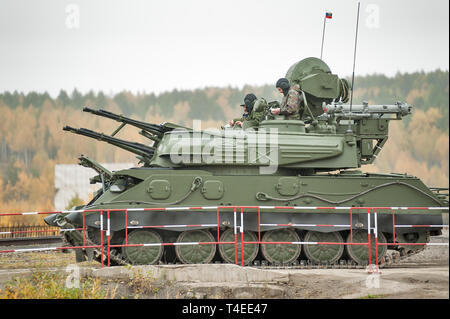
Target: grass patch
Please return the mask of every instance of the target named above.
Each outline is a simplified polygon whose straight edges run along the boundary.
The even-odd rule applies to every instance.
[[[20,269],[24,268],[29,269],[40,269],[65,267],[75,262],[75,254],[72,250],[67,253],[63,253],[59,251],[44,251],[42,252],[9,253],[0,254],[0,269]],[[93,261],[87,261],[78,264],[81,266],[88,266],[97,268],[102,267],[100,263]]]
[[[66,287],[67,273],[61,272],[43,272],[37,271],[26,277],[19,276],[15,277],[10,281],[6,283],[4,289],[0,289],[0,299],[97,299],[114,298],[116,289],[109,289],[102,287],[100,279],[84,278],[80,278],[79,288],[70,288]]]
[[[140,267],[139,268],[135,268],[131,266],[125,266],[132,271],[132,277],[129,283],[128,282],[128,287],[131,289],[132,293],[136,299],[142,297],[149,296],[147,295],[157,294],[160,289],[153,284],[155,279],[151,271],[151,270],[144,271],[144,269]]]
[[[376,295],[378,294],[371,295],[373,294],[369,294],[366,296],[360,297],[360,299],[378,299],[383,298],[387,295],[380,294]]]

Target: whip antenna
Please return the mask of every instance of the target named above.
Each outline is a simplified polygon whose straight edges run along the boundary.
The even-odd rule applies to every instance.
[[[352,77],[351,88],[350,107],[350,113],[347,132],[352,132],[351,125],[351,119],[352,105],[354,86],[354,82],[355,66],[356,56],[357,42],[358,34],[359,16],[360,6],[360,2],[358,2],[357,16],[356,29],[355,41],[354,52],[353,66]]]

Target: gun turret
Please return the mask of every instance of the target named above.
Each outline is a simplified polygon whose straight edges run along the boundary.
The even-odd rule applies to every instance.
[[[110,136],[105,134],[92,131],[88,129],[82,128],[78,129],[68,126],[64,126],[63,130],[80,135],[81,135],[96,139],[100,141],[103,141],[131,152],[137,154],[139,159],[148,164],[152,158],[155,150],[155,148],[139,143],[127,141]]]
[[[139,128],[146,133],[150,133],[157,136],[157,138],[161,138],[164,133],[171,130],[171,128],[162,125],[152,124],[136,120],[101,109],[97,110],[91,109],[85,106],[83,109],[84,112],[88,112],[96,115],[112,119],[124,124],[118,128],[112,135],[114,136],[125,124],[128,124]],[[148,134],[141,134],[147,137],[148,137]]]

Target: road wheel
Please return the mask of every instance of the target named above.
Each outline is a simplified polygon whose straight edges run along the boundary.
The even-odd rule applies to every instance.
[[[156,231],[152,230],[134,230],[128,234],[128,240],[127,238],[128,245],[150,244],[150,246],[135,246],[123,247],[122,251],[123,255],[130,263],[135,265],[156,264],[160,261],[162,255],[164,250],[164,246],[158,244],[162,243],[162,238]],[[123,245],[125,245],[125,241],[124,239]]]
[[[216,244],[197,244],[193,245],[176,245],[175,249],[176,255],[180,261],[186,264],[205,264],[210,263],[213,259],[215,255],[216,251]],[[186,243],[209,242],[215,242],[215,239],[211,233],[207,230],[189,230],[191,231],[186,231],[180,234],[177,239],[177,243]]]
[[[278,263],[282,264],[294,262],[299,256],[301,251],[301,244],[289,244],[277,243],[275,244],[261,244],[261,248],[264,258],[268,261],[272,263]],[[286,229],[279,229],[268,231],[263,235],[262,242],[300,242],[300,239],[296,231],[292,229],[284,228]]]
[[[344,245],[334,245],[332,244],[328,245],[304,244],[303,247],[305,254],[311,262],[320,263],[334,263],[340,259],[344,251]],[[344,243],[343,238],[339,232],[331,232],[327,233],[311,231],[308,231],[305,236],[304,239],[305,242],[331,242]]]
[[[346,245],[346,251],[352,260],[359,264],[368,264],[369,260],[368,245]],[[368,243],[368,234],[366,230],[357,230],[353,232],[353,243]],[[371,233],[371,263],[375,264],[376,260],[375,239],[374,235]],[[378,245],[378,263],[382,262],[383,258],[387,251],[387,245]],[[386,238],[380,231],[378,234],[378,243],[386,243]],[[351,243],[350,233],[347,238],[347,243]]]
[[[235,244],[219,244],[219,253],[223,260],[228,263],[235,263]],[[244,264],[247,265],[251,263],[256,257],[258,253],[259,249],[259,244],[244,244]],[[228,229],[222,233],[220,237],[220,242],[234,242],[235,240],[234,229]],[[238,264],[241,264],[242,257],[241,242],[241,233],[237,233],[237,260]],[[256,242],[258,241],[257,237],[255,233],[250,231],[244,231],[244,242]]]

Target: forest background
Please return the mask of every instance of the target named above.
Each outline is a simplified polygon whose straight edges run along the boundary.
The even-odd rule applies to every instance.
[[[119,123],[82,112],[83,107],[101,108],[143,121],[153,123],[170,122],[191,127],[193,119],[201,119],[202,128],[219,128],[229,120],[240,116],[243,110],[239,107],[246,93],[252,92],[269,100],[282,100],[274,85],[238,87],[208,87],[201,89],[181,91],[175,90],[158,94],[142,92],[134,93],[125,91],[115,94],[91,91],[84,94],[75,89],[71,92],[61,91],[57,97],[51,97],[47,92],[4,92],[0,94],[0,212],[33,211],[51,211],[56,190],[54,186],[54,164],[76,164],[78,155],[85,154],[101,163],[138,162],[133,154],[105,143],[62,131],[62,126],[83,127],[110,134]],[[393,104],[397,101],[406,101],[414,106],[413,114],[400,121],[391,121],[389,140],[374,164],[361,168],[365,171],[407,173],[420,177],[428,186],[449,187],[449,71],[437,70],[432,72],[398,73],[393,77],[375,74],[355,78],[354,103],[360,103],[364,100],[372,104],[376,103]],[[139,134],[137,129],[126,126],[116,137],[145,143],[149,142]]]

